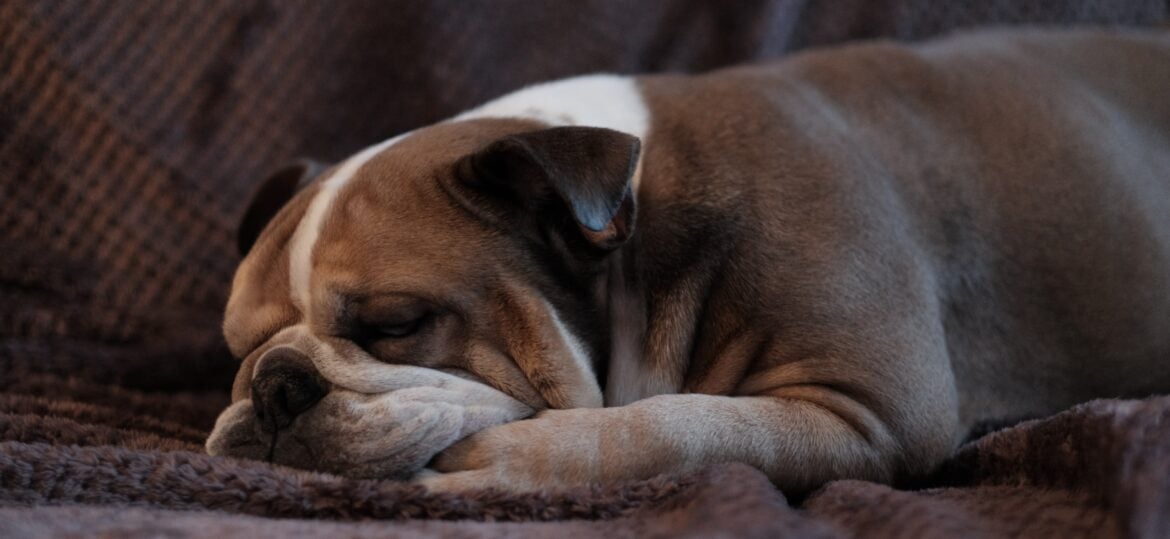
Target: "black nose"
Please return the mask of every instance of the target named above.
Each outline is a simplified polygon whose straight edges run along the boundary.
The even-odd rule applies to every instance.
[[[279,347],[265,353],[259,362],[259,367],[252,381],[251,391],[254,408],[261,424],[274,430],[289,426],[296,417],[310,408],[322,399],[328,391],[328,384],[316,371],[308,357],[296,350],[288,347]]]

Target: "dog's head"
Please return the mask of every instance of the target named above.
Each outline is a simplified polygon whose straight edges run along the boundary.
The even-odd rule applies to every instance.
[[[543,408],[600,407],[602,398],[594,362],[608,353],[603,276],[606,256],[631,234],[635,212],[631,183],[640,150],[638,138],[602,128],[556,127],[520,119],[476,119],[441,123],[386,142],[321,171],[305,163],[282,170],[262,185],[241,226],[240,245],[246,255],[235,276],[223,326],[231,351],[243,360],[233,388],[233,403],[220,417],[207,445],[210,453],[261,459],[357,477],[408,477],[438,452],[477,430],[528,416]]]

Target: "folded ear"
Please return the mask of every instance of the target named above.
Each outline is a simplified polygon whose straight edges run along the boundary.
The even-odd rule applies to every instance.
[[[310,183],[317,176],[328,167],[324,164],[308,159],[300,159],[276,170],[258,185],[253,194],[237,230],[237,246],[241,257],[247,254],[266,225],[285,204],[298,192]]]
[[[572,126],[552,128],[505,137],[462,159],[457,166],[457,176],[464,185],[510,199],[526,212],[546,216],[568,210],[584,238],[589,244],[606,251],[614,249],[627,239],[632,231],[636,207],[631,187],[640,151],[640,140],[636,137],[610,129]]]

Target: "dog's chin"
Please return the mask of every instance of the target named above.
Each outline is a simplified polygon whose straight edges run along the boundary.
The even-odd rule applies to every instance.
[[[282,465],[358,478],[409,479],[422,469],[435,455],[461,439],[485,428],[525,418],[535,413],[530,407],[487,386],[474,384],[481,387],[471,392],[435,387],[414,387],[378,394],[368,394],[336,389],[275,436],[258,421],[250,400],[237,401],[220,415],[206,445],[208,454],[271,461]]]

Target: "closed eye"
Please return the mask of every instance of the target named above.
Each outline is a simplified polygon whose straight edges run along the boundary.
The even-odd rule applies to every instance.
[[[419,317],[407,322],[394,324],[376,326],[374,329],[377,337],[382,338],[399,339],[411,336],[417,332],[422,326],[425,317]]]
[[[355,342],[376,356],[385,357],[397,356],[409,351],[403,347],[415,346],[430,329],[443,311],[428,300],[407,294],[388,293],[372,296],[348,296],[339,312],[339,334]]]

